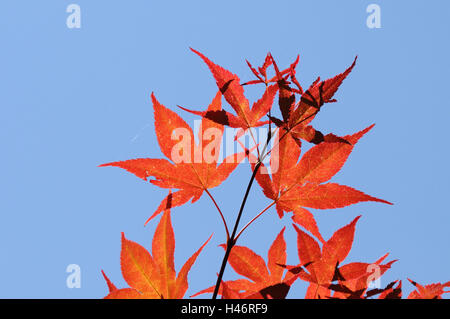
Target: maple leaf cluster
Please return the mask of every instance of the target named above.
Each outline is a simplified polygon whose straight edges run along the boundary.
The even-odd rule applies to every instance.
[[[373,288],[371,283],[378,280],[396,261],[385,262],[388,254],[372,262],[344,262],[352,247],[358,216],[349,224],[339,229],[327,241],[323,238],[311,209],[328,210],[368,201],[392,204],[387,201],[368,195],[351,187],[329,182],[342,168],[359,140],[372,129],[373,125],[353,134],[339,136],[332,133],[324,134],[310,124],[325,104],[336,102],[334,95],[355,66],[357,59],[342,73],[325,80],[318,78],[305,91],[295,76],[299,57],[287,68],[281,71],[271,54],[267,55],[262,66],[257,68],[246,62],[256,78],[243,84],[237,75],[214,63],[199,51],[193,50],[206,64],[218,85],[218,91],[206,110],[193,110],[179,106],[183,110],[202,117],[197,144],[192,128],[175,112],[161,104],[152,92],[156,136],[161,150],[167,159],[138,158],[99,165],[119,167],[156,186],[170,191],[146,222],[146,224],[163,212],[153,238],[152,252],[122,236],[121,267],[123,276],[130,288],[118,289],[103,272],[109,288],[108,298],[183,298],[188,288],[188,272],[211,237],[187,261],[176,276],[174,264],[175,237],[171,222],[170,210],[189,202],[194,203],[205,193],[210,197],[224,224],[227,240],[221,247],[225,250],[224,265],[229,264],[242,279],[222,281],[223,268],[216,284],[197,293],[192,297],[209,293],[231,299],[286,298],[293,283],[299,279],[309,284],[304,298],[340,299],[402,298],[402,281],[395,281],[382,288]],[[293,228],[297,234],[297,244],[299,261],[298,265],[286,265],[287,258],[284,226],[268,250],[267,262],[250,248],[236,244],[241,234],[258,218],[273,207],[281,219],[287,213],[292,213]],[[245,158],[249,159],[252,176],[232,233],[217,203],[209,190],[222,184]],[[237,233],[240,216],[254,179],[269,201],[268,205]],[[226,126],[238,129],[235,140],[242,145],[243,151],[229,156],[219,163],[220,146]],[[267,125],[269,129],[266,145],[262,149],[257,145],[249,151],[238,139],[254,128]],[[423,286],[410,280],[416,289],[407,298],[442,298],[450,282]],[[245,85],[259,85],[265,86],[263,96],[251,105],[244,93]],[[234,114],[222,108],[222,97],[232,107]],[[277,94],[280,118],[275,116],[273,107]],[[311,148],[302,155],[303,142],[312,144]],[[267,156],[271,156],[268,167],[262,163]],[[272,140],[273,147],[268,151],[268,143]],[[274,74],[268,75],[270,66]]]

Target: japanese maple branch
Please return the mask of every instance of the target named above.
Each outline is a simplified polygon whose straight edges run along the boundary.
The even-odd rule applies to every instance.
[[[206,192],[213,202],[218,211],[223,222],[227,237],[227,242],[230,238],[230,236],[228,226],[225,219],[223,214],[217,203],[214,198],[206,188],[205,190]]]
[[[232,247],[235,245],[237,239],[236,234],[239,224],[250,190],[255,179],[257,173],[259,169],[262,164],[262,160],[260,157],[259,148],[258,151],[258,161],[255,166],[251,177],[249,182],[238,214],[235,223],[231,237],[228,237],[225,254],[223,259],[216,283],[212,299],[216,299],[219,291],[220,286]],[[270,116],[269,118],[269,130],[264,148],[263,147],[262,153],[264,153],[272,137]],[[267,90],[267,84],[266,87]]]
[[[232,234],[227,242],[225,255],[224,256],[218,276],[213,294],[212,299],[216,299],[219,291],[220,285],[222,281],[223,276],[228,260],[231,250],[235,244],[237,239],[236,235],[240,220],[251,188],[256,177],[256,175],[262,163],[266,156],[268,156],[271,150],[270,150],[261,158],[259,158],[254,168],[243,199],[241,205],[239,212],[236,219]],[[304,119],[300,121],[286,131],[283,136],[281,136],[278,142],[282,139],[295,127],[317,114],[318,110],[312,114]],[[262,153],[264,153],[272,137],[273,136],[269,130],[267,141],[263,149]],[[256,216],[252,221],[253,222],[265,212],[265,210]],[[243,232],[241,231],[239,235]],[[244,226],[248,227],[249,225]]]
[[[232,247],[234,246],[236,241],[235,238],[241,217],[251,188],[254,181],[259,168],[263,162],[258,161],[258,163],[256,164],[249,182],[243,199],[241,205],[239,212],[236,219],[232,234],[229,240],[227,241],[226,250],[221,266],[216,283],[212,299],[216,299],[219,291],[220,286]]]

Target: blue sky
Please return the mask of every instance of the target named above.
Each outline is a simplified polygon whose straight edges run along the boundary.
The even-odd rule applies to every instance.
[[[118,169],[96,168],[101,163],[138,157],[161,157],[154,131],[150,92],[154,91],[160,101],[174,110],[177,104],[196,107],[208,104],[216,92],[216,86],[204,63],[187,48],[194,47],[247,80],[252,78],[244,59],[260,64],[269,50],[281,65],[287,65],[300,53],[299,80],[306,87],[319,75],[326,78],[342,72],[358,54],[357,65],[336,96],[339,102],[325,107],[314,123],[317,128],[343,135],[355,132],[373,123],[377,126],[360,142],[344,168],[333,180],[395,203],[393,207],[375,203],[364,203],[337,210],[314,212],[325,239],[360,213],[353,250],[346,261],[372,261],[388,252],[399,262],[383,277],[382,284],[408,277],[422,283],[450,281],[449,222],[448,122],[450,113],[447,94],[450,48],[448,43],[450,2],[446,1],[233,1],[222,2],[204,1],[15,1],[0,2],[0,86],[0,141],[2,149],[0,176],[0,212],[0,298],[100,298],[108,292],[99,270],[104,269],[117,286],[126,287],[119,270],[120,233],[149,248],[156,221],[144,228],[144,222],[167,193]],[[219,219],[209,199],[205,195],[197,204],[173,209],[173,221],[177,239],[175,259],[177,268],[215,231],[215,235],[191,271],[189,295],[214,283],[223,253],[220,245],[224,236]],[[297,263],[295,235],[288,216],[280,221],[273,210],[252,227],[240,240],[265,258],[269,245],[283,226],[289,226],[286,234],[290,263]],[[228,219],[233,220],[250,174],[248,166],[241,166],[221,188],[212,190]],[[245,211],[244,220],[263,208],[267,201],[258,188],[254,188]],[[371,3],[380,4],[382,24],[381,29],[368,29],[366,7]],[[71,2],[81,6],[81,29],[68,29],[66,8]],[[66,287],[66,266],[77,263],[81,268],[81,289]],[[298,281],[289,297],[301,298],[307,285]],[[261,92],[253,88],[246,91],[253,102]],[[183,117],[192,124],[195,117],[182,112]],[[225,278],[236,278],[229,267]],[[404,283],[406,294],[410,291],[409,283]]]

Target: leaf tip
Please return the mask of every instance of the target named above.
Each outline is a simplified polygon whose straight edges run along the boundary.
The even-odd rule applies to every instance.
[[[145,220],[144,227],[148,225],[147,224],[153,219],[153,216],[149,217],[146,221]]]
[[[204,60],[207,59],[206,56],[205,56],[200,52],[195,49],[194,49],[190,47],[190,50],[199,56]]]
[[[394,204],[388,201],[381,199],[377,198],[373,198],[370,200],[377,202],[390,205],[393,206]]]
[[[414,281],[409,278],[406,279],[409,281],[411,281],[409,282],[415,286],[417,285],[417,282]]]
[[[372,130],[375,125],[375,123],[358,132],[352,135],[348,135],[343,138],[347,140],[347,141],[354,145],[366,134],[370,131]]]
[[[298,234],[303,233],[305,233],[294,223],[292,223],[292,225]]]
[[[101,274],[102,272],[103,277],[106,282],[110,293],[118,289],[116,287],[107,276],[103,270],[102,268],[101,270]]]
[[[356,55],[353,62],[349,68],[348,68],[344,74],[346,73],[346,74],[350,73],[356,64],[358,57],[358,55]]]

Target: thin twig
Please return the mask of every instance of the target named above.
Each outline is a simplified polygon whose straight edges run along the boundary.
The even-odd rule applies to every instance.
[[[227,242],[230,238],[230,236],[228,227],[226,221],[222,212],[215,200],[213,196],[212,196],[208,190],[209,189],[205,189],[206,192],[209,196],[213,202],[218,211],[223,222],[227,237]]]
[[[232,234],[231,235],[227,242],[225,255],[224,256],[218,276],[213,294],[212,299],[216,299],[219,291],[220,285],[222,281],[223,276],[228,260],[231,250],[236,242],[236,235],[240,220],[251,188],[255,179],[257,173],[262,163],[265,158],[270,152],[269,150],[261,159],[258,159],[249,182],[243,199],[241,205],[239,212],[236,219]],[[317,114],[318,110],[312,114],[304,119],[295,124],[292,128],[290,128],[279,138],[278,142],[284,138],[293,128]],[[272,136],[271,132],[270,132],[265,145],[261,153],[264,153],[270,141]],[[243,232],[241,230],[240,234]]]
[[[251,220],[244,226],[238,234],[235,239],[236,242],[238,239],[245,230],[247,228],[263,214],[274,205],[276,204],[276,201],[274,201],[264,209]]]

